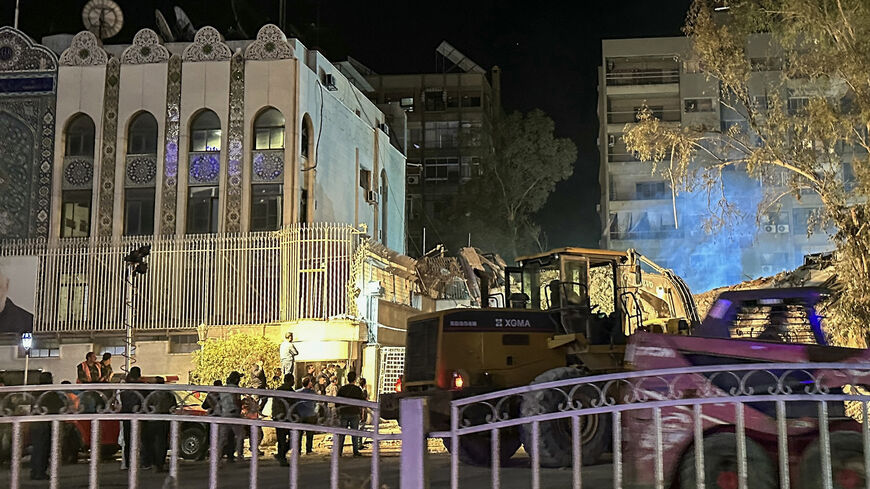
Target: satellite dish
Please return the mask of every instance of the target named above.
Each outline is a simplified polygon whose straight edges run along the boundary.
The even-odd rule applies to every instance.
[[[95,34],[98,38],[102,40],[110,38],[118,34],[122,30],[124,20],[123,13],[118,4],[111,0],[91,0],[83,7],[82,14],[82,20],[86,29]]]
[[[184,11],[179,7],[175,5],[174,10],[176,18],[176,27],[179,34],[179,38],[183,41],[193,41],[196,31],[191,21]]]
[[[175,37],[167,21],[159,9],[155,9],[155,15],[157,28],[163,38],[165,42],[175,42]]]

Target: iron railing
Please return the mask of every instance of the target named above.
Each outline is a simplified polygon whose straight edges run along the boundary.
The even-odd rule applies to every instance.
[[[451,403],[451,430],[429,435],[443,437],[451,446],[451,488],[461,487],[460,460],[475,443],[490,450],[493,489],[501,487],[501,464],[519,447],[518,434],[531,465],[530,488],[541,488],[542,467],[570,466],[572,487],[581,488],[589,445],[601,441],[588,433],[590,426],[610,425],[612,445],[612,487],[681,487],[714,487],[710,476],[723,477],[740,489],[760,487],[865,487],[870,467],[870,426],[866,420],[870,396],[863,388],[870,383],[870,365],[850,363],[819,363],[815,364],[752,364],[693,367],[569,378],[460,399]],[[562,445],[553,441],[562,435]],[[705,458],[715,461],[705,466]],[[503,452],[502,444],[511,445]]]

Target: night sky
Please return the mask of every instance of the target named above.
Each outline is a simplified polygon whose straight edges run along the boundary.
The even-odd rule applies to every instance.
[[[404,1],[355,2],[343,1],[287,0],[288,35],[297,34],[309,48],[319,47],[330,60],[344,60],[349,54],[379,73],[431,72],[435,70],[435,47],[445,39],[486,69],[498,64],[502,69],[503,106],[507,111],[541,108],[555,120],[557,136],[570,137],[578,145],[579,155],[573,177],[560,184],[539,217],[552,247],[572,245],[597,246],[600,226],[594,206],[598,203],[597,100],[597,68],[600,63],[600,40],[605,38],[679,36],[688,6],[689,0],[601,2],[529,2],[478,0],[428,2]],[[260,25],[267,22],[278,23],[278,0],[237,0],[234,5],[240,23],[233,22],[233,5],[229,0],[183,1],[116,0],[125,12],[125,28],[107,43],[128,43],[139,28],[155,26],[153,10],[160,7],[170,17],[173,4],[183,7],[196,27],[212,24],[229,38],[253,38]],[[80,11],[86,1],[50,1],[26,0],[21,2],[20,28],[38,40],[45,34],[78,32],[82,27]],[[12,25],[14,1],[6,0],[0,7],[0,19],[4,25]]]

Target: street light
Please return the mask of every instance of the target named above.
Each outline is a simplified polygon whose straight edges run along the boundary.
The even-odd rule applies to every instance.
[[[147,274],[148,268],[148,263],[144,261],[150,254],[152,246],[147,244],[133,250],[123,257],[126,267],[125,283],[126,283],[124,300],[125,304],[125,327],[126,331],[125,342],[125,362],[124,371],[129,372],[131,365],[131,359],[134,349],[132,325],[133,317],[133,300],[134,286],[133,281],[135,276]]]
[[[24,332],[21,336],[21,346],[25,351],[25,366],[23,380],[23,385],[27,385],[28,383],[29,361],[31,350],[33,346],[33,340],[32,333]]]

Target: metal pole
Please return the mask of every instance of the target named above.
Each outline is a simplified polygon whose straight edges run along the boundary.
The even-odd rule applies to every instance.
[[[25,367],[23,379],[23,385],[28,385],[29,360],[30,358],[30,349],[26,349],[25,352]]]
[[[133,276],[133,266],[126,264],[125,283],[125,355],[125,373],[129,373],[131,366],[131,358],[133,347],[132,314]]]
[[[14,29],[18,29],[19,9],[19,0],[16,0],[15,12],[14,19]]]

